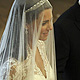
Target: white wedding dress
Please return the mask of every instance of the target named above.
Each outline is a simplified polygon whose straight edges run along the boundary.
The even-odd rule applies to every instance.
[[[31,64],[32,55],[31,57],[32,51],[28,46],[28,54],[29,52],[27,59],[23,62],[25,63],[21,62],[20,63],[18,62],[17,64],[17,60],[13,59],[9,59],[11,60],[5,62],[3,66],[4,67],[1,67],[0,70],[1,68],[3,69],[1,70],[3,74],[1,74],[0,79],[1,80],[6,80],[10,79],[8,80],[30,80],[28,79],[32,77],[30,74],[32,65],[31,67],[30,63]],[[53,71],[51,67],[47,58],[45,49],[45,45],[43,41],[39,40],[37,44],[37,46],[39,50],[42,60],[43,60],[44,68],[46,72],[46,79],[45,77],[42,73],[40,69],[39,68],[35,62],[34,69],[34,80],[54,80],[53,75]],[[6,70],[6,66],[10,64],[9,63],[10,61],[12,66],[9,67],[11,67],[10,71],[11,69],[11,73],[9,75],[8,79],[7,78],[7,76],[5,74],[6,74],[7,74]],[[4,75],[6,76],[5,77],[4,79]]]

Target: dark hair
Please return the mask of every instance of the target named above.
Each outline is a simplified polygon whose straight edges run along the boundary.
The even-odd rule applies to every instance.
[[[26,13],[26,23],[28,23],[28,25],[31,21],[32,19],[32,22],[35,18],[35,14],[36,15],[38,19],[38,16],[43,10],[48,9],[53,7],[46,1],[44,4],[35,10],[34,10],[27,12]],[[27,8],[26,9],[26,10],[30,8],[29,7]],[[31,6],[30,5],[30,7],[31,7]]]

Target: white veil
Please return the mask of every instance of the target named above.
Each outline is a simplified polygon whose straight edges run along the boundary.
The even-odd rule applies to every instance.
[[[44,30],[44,26],[41,25],[45,25],[47,23],[43,23],[45,17],[44,10],[51,9],[52,11],[52,7],[49,1],[47,0],[15,0],[12,6],[7,22],[6,27],[4,31],[3,35],[1,39],[0,48],[0,80],[36,80],[35,77],[36,77],[35,74],[40,75],[39,71],[35,69],[40,68],[40,71],[44,72],[42,73],[46,72],[46,76],[48,80],[56,80],[56,66],[55,51],[55,47],[54,34],[53,29],[45,32],[45,31],[41,34],[42,28],[43,26],[43,30]],[[52,15],[49,24],[50,22],[50,25],[53,25],[52,19]],[[45,40],[44,40],[46,35],[47,39]],[[42,65],[43,63],[44,68],[43,70]],[[43,62],[41,65],[41,60]],[[37,64],[37,68],[35,68],[36,66]],[[42,14],[41,15],[41,16],[38,15]],[[50,13],[52,14],[52,12]],[[47,16],[49,16],[48,14]],[[43,36],[44,34],[45,36]],[[51,77],[52,76],[54,77]]]

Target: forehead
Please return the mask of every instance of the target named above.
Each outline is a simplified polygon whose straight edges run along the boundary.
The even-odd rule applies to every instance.
[[[41,18],[43,17],[43,21],[46,20],[50,20],[52,17],[52,9],[47,9],[43,11],[39,14],[40,19]]]

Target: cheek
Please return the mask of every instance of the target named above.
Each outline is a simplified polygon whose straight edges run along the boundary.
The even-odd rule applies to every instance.
[[[45,26],[41,28],[41,33],[44,33],[46,31],[46,27]]]

